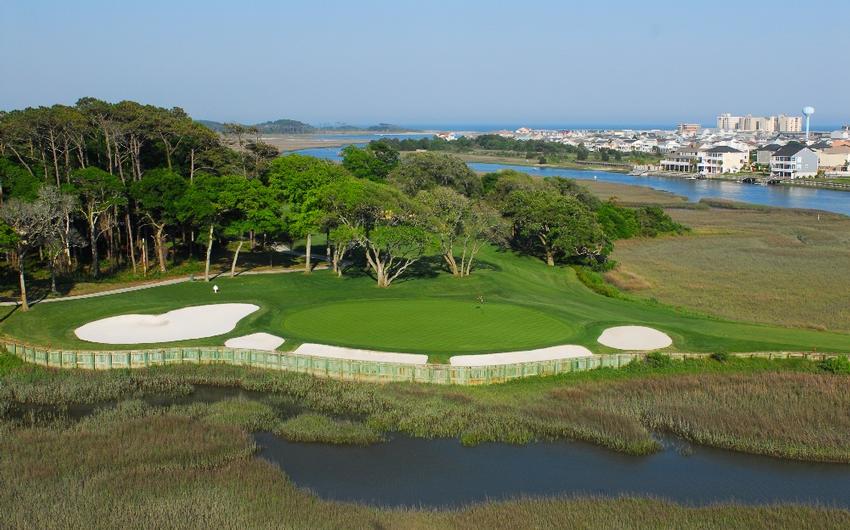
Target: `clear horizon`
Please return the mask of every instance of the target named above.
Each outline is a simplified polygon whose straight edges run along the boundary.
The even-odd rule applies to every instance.
[[[442,1],[414,5],[376,1],[353,4],[336,1],[317,6],[259,1],[237,7],[222,1],[170,3],[158,0],[140,4],[118,4],[97,0],[76,4],[44,0],[3,6],[0,62],[6,82],[0,84],[0,110],[61,103],[71,104],[84,95],[112,101],[127,99],[168,107],[180,106],[196,119],[250,123],[287,118],[314,124],[348,123],[365,125],[383,122],[407,125],[519,124],[669,126],[683,121],[711,125],[716,114],[799,115],[803,105],[814,105],[813,129],[826,129],[850,122],[850,103],[845,88],[850,82],[844,51],[850,48],[849,3],[815,0],[805,5],[814,22],[785,38],[764,38],[773,20],[782,29],[788,20],[799,20],[799,6],[762,2],[737,3],[728,1],[691,3],[657,0],[635,5],[617,2],[568,5],[552,1],[531,1],[521,8],[476,1],[458,5]]]

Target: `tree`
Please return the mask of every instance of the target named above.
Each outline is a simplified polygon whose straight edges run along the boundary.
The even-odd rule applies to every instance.
[[[470,276],[474,259],[482,246],[488,242],[499,242],[503,236],[503,221],[497,211],[483,202],[471,200],[449,188],[440,187],[433,190],[420,192],[416,198],[424,205],[429,230],[436,236],[442,256],[454,277]],[[460,263],[456,260],[455,251],[459,248],[461,252]]]
[[[354,244],[364,249],[367,264],[374,274],[379,287],[386,288],[420,259],[432,242],[432,238],[423,227],[422,212],[416,203],[395,188],[387,185],[350,177],[330,184],[321,190],[323,206],[331,222],[346,229],[335,230],[338,245],[343,243],[345,238],[352,238],[346,245]]]
[[[372,141],[365,149],[352,145],[345,147],[342,151],[343,158],[342,165],[355,177],[378,181],[385,181],[390,172],[399,164],[399,152],[386,140]]]
[[[270,165],[268,176],[269,185],[280,201],[287,204],[286,224],[293,236],[306,238],[306,252],[305,273],[311,273],[312,234],[322,229],[326,215],[321,210],[322,199],[319,190],[332,182],[345,178],[348,172],[337,164],[315,158],[296,154],[292,154],[275,159]]]
[[[432,189],[438,186],[443,186],[451,188],[460,193],[469,197],[480,196],[482,189],[481,178],[473,171],[460,158],[444,153],[423,152],[407,154],[389,176],[389,180],[407,194],[414,195],[419,191]]]
[[[589,155],[589,150],[585,147],[583,143],[577,147],[576,152],[576,159],[580,161],[587,160]]]
[[[549,266],[554,266],[557,261],[564,261],[572,258],[591,259],[603,259],[610,246],[594,214],[575,197],[558,193],[553,190],[518,190],[511,193],[507,200],[504,213],[511,221],[514,242],[521,248],[531,253],[543,256]]]
[[[84,246],[84,240],[73,226],[68,221],[72,214],[79,209],[77,197],[52,186],[47,186],[41,190],[40,199],[50,206],[52,222],[49,223],[42,245],[50,271],[51,285],[51,293],[57,293],[56,272],[60,264],[60,258],[72,247]]]
[[[127,200],[124,194],[124,187],[119,178],[97,167],[92,166],[77,170],[72,173],[73,190],[80,196],[79,208],[86,220],[89,233],[89,244],[91,248],[92,263],[91,270],[92,276],[98,278],[99,272],[98,241],[103,234],[117,223],[117,219],[112,219],[106,223],[99,223],[101,217],[117,207],[127,205]]]
[[[40,191],[37,199],[31,203],[18,199],[11,199],[0,207],[0,217],[6,225],[0,231],[0,244],[14,252],[17,258],[22,311],[28,311],[29,307],[26,288],[26,260],[29,254],[44,244],[57,230],[57,226],[64,220],[63,209],[67,204],[64,198],[60,201],[56,201],[56,188],[45,188]]]
[[[187,188],[187,183],[181,176],[167,169],[157,169],[146,172],[143,179],[132,184],[131,194],[138,203],[142,211],[153,231],[156,252],[160,272],[166,272],[166,257],[165,250],[166,228],[178,223],[182,198]]]

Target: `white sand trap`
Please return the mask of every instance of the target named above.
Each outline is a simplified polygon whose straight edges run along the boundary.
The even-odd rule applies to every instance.
[[[285,339],[271,334],[261,332],[228,339],[225,343],[225,347],[268,351],[275,351],[279,346],[285,342]]]
[[[304,343],[297,348],[293,353],[303,355],[330,358],[364,361],[373,361],[417,365],[422,365],[426,364],[428,359],[427,355],[383,352],[325,345],[310,343]]]
[[[85,341],[109,344],[141,344],[178,341],[208,337],[222,334],[232,331],[240,320],[259,309],[259,306],[251,304],[226,303],[187,307],[171,311],[161,315],[129,314],[106,318],[88,323],[74,330],[77,337]]]
[[[641,326],[618,326],[605,329],[598,339],[598,342],[606,346],[618,349],[640,351],[658,349],[667,347],[672,344],[672,340],[667,334],[652,328]]]
[[[594,356],[592,352],[583,346],[573,345],[562,345],[532,350],[489,354],[452,356],[449,363],[454,366],[489,366],[511,364],[538,361],[543,361]]]

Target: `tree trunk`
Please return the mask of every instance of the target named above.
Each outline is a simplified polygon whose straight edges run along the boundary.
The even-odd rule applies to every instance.
[[[56,279],[56,274],[55,259],[51,261],[50,265],[51,285],[51,294],[58,294],[57,284]]]
[[[453,276],[458,277],[462,276],[462,273],[458,266],[453,254],[451,251],[450,251],[443,254],[443,257],[447,264]]]
[[[236,267],[239,254],[244,242],[245,241],[241,240],[240,241],[234,254],[231,267],[230,276],[233,277],[235,276]]]
[[[90,241],[92,261],[91,269],[91,273],[93,278],[97,278],[99,275],[99,260],[97,244],[96,229],[94,221],[90,218],[89,222],[90,234]]]
[[[190,184],[194,183],[195,160],[195,150],[193,147],[190,151],[190,163],[189,174]]]
[[[127,233],[128,241],[127,239],[129,253],[131,261],[133,272],[135,274],[137,270],[136,260],[134,246],[134,240],[130,215],[128,211],[125,215],[125,220],[127,229]]]
[[[21,310],[25,312],[29,310],[29,307],[27,299],[26,286],[24,266],[24,257],[20,255],[19,260],[19,279],[21,298]]]
[[[546,262],[548,266],[553,267],[554,267],[555,263],[554,261],[554,257],[553,253],[549,250],[547,248],[546,253]]]
[[[209,281],[210,261],[211,253],[213,242],[213,226],[212,223],[209,227],[208,241],[206,253],[205,272],[204,278],[207,283]]]
[[[166,258],[164,244],[164,238],[163,234],[164,230],[164,226],[156,228],[155,237],[155,243],[159,267],[160,272],[166,272]]]
[[[312,239],[312,235],[308,232],[306,239],[306,243],[305,266],[305,273],[310,275],[311,271],[311,255]]]

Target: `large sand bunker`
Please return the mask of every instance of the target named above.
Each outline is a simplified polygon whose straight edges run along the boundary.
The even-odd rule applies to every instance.
[[[573,345],[561,345],[541,349],[489,354],[452,356],[449,363],[454,366],[490,366],[539,361],[543,361],[594,356],[592,352],[583,346]]]
[[[672,340],[667,334],[649,327],[639,326],[620,326],[608,328],[598,337],[598,342],[606,346],[622,350],[644,351],[668,347],[672,344]]]
[[[285,342],[285,338],[262,332],[228,339],[225,343],[225,347],[257,350],[270,351],[275,351],[279,346]]]
[[[398,353],[384,352],[350,348],[325,345],[310,343],[304,343],[297,348],[293,353],[301,355],[329,358],[354,360],[363,361],[372,361],[405,364],[420,365],[426,364],[428,359],[427,355]]]
[[[74,330],[77,337],[85,341],[109,344],[142,344],[168,342],[202,338],[223,334],[232,331],[240,320],[260,308],[252,304],[226,303],[187,307],[171,311],[160,315],[129,314],[106,318],[88,323]]]

